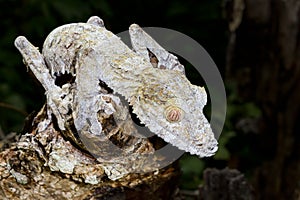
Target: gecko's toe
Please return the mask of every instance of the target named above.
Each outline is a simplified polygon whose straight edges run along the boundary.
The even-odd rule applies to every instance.
[[[141,27],[137,24],[132,24],[131,26],[130,24],[129,31],[134,31],[141,30]]]
[[[16,47],[20,48],[24,47],[26,42],[28,42],[26,38],[27,37],[22,36],[18,36],[15,40],[14,43]]]

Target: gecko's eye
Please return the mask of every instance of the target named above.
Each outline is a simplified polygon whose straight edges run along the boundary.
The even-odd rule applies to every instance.
[[[165,113],[164,114],[166,119],[170,122],[178,122],[182,120],[184,113],[182,109],[176,106],[169,106],[165,109]]]

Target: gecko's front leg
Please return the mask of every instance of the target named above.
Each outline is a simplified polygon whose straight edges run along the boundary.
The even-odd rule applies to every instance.
[[[76,79],[75,81],[77,89],[74,95],[74,106],[72,116],[73,114],[74,124],[81,140],[89,151],[96,156],[99,161],[106,162],[112,159],[112,158],[123,157],[123,151],[112,143],[102,129],[102,126],[98,119],[98,112],[106,112],[101,114],[111,115],[115,112],[114,108],[106,102],[106,95],[101,93],[101,89],[99,85],[99,78],[100,70],[99,66],[106,64],[104,58],[102,60],[100,55],[94,49],[87,48],[79,52],[78,57],[78,61],[75,67],[76,69]],[[97,55],[98,59],[94,59]],[[101,63],[98,61],[104,61]]]
[[[183,65],[179,62],[177,57],[167,51],[162,47],[149,35],[138,25],[137,24],[133,24],[129,27],[129,31],[131,43],[133,48],[138,54],[146,59],[150,59],[148,60],[153,64],[154,61],[155,65],[153,65],[153,66],[163,70],[165,69],[174,70],[181,72],[183,74],[185,74],[185,70]]]

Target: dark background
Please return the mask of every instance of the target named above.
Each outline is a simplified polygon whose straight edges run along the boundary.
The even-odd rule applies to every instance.
[[[25,116],[33,111],[38,111],[45,101],[44,90],[26,68],[19,53],[13,45],[15,38],[20,35],[26,36],[30,42],[41,49],[44,39],[55,28],[66,23],[85,22],[91,15],[97,15],[104,20],[106,28],[115,33],[127,30],[130,24],[135,23],[147,27],[162,27],[176,30],[190,36],[205,48],[217,65],[226,84],[228,106],[226,121],[223,132],[219,140],[220,150],[213,158],[199,159],[193,156],[185,155],[180,161],[183,174],[180,183],[181,188],[187,190],[194,190],[203,182],[202,175],[204,168],[211,167],[221,169],[225,167],[235,168],[241,171],[252,185],[258,199],[295,199],[300,196],[299,127],[299,75],[299,26],[299,3],[294,0],[283,1],[279,0],[247,0],[243,1],[233,0],[204,0],[130,1],[88,0],[84,1],[76,0],[46,0],[42,1],[34,0],[0,0],[0,129],[1,135],[14,131],[21,132]],[[182,59],[187,68],[187,74],[194,83],[202,83],[200,76],[193,74],[193,68]]]

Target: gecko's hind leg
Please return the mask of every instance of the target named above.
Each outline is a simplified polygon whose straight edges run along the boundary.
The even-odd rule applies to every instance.
[[[43,55],[39,52],[37,47],[33,46],[24,36],[18,36],[15,41],[15,45],[20,52],[23,57],[24,62],[30,69],[38,80],[42,85],[46,91],[47,99],[47,104],[51,109],[53,113],[57,118],[58,125],[61,130],[64,130],[64,121],[60,111],[61,100],[62,102],[61,96],[65,95],[60,87],[55,85],[55,79],[50,75],[49,70],[46,65],[44,59]],[[49,118],[52,113],[48,112]]]
[[[54,87],[58,87],[54,84],[54,80],[51,76],[48,69],[46,65],[43,57],[40,52],[39,52],[37,47],[33,46],[24,36],[18,36],[15,41],[15,45],[20,52],[23,57],[23,60],[27,67],[29,67],[39,81],[45,89],[46,91],[50,90]]]

